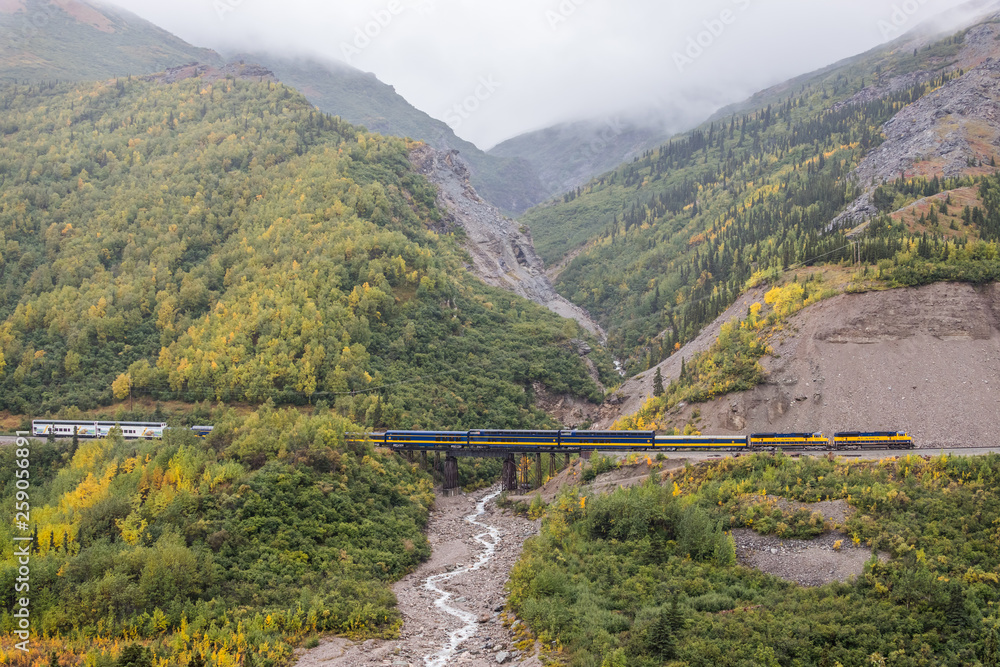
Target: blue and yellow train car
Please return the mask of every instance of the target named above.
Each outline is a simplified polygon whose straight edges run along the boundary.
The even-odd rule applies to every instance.
[[[408,448],[424,449],[466,448],[469,444],[468,432],[444,431],[387,431],[384,435],[384,446],[396,449]],[[383,444],[374,433],[371,439],[378,444]]]
[[[657,450],[675,451],[679,449],[687,450],[720,451],[728,451],[746,449],[748,445],[746,436],[740,435],[725,436],[697,435],[681,436],[655,436],[655,445]]]
[[[603,431],[564,430],[559,433],[561,445],[568,449],[577,450],[582,447],[587,449],[610,450],[620,449],[627,450],[650,448],[654,446],[655,431]]]
[[[835,432],[833,441],[835,449],[913,449],[913,439],[906,432],[898,431],[870,432],[850,431],[848,432]]]
[[[558,449],[560,442],[560,432],[553,430],[469,430],[468,435],[469,446],[474,448],[493,449],[501,449],[513,447],[520,449],[537,449],[541,451],[548,451]]]
[[[749,449],[829,449],[830,441],[819,432],[811,433],[758,433],[749,435]]]

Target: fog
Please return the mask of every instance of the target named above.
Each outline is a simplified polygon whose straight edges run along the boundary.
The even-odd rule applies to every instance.
[[[113,0],[117,4],[197,45],[228,52],[267,49],[283,55],[317,55],[344,61],[389,83],[414,106],[448,123],[462,137],[485,149],[509,137],[560,122],[628,113],[645,114],[673,125],[697,122],[724,105],[742,100],[763,88],[867,50],[928,22],[955,20],[959,0],[566,0]]]

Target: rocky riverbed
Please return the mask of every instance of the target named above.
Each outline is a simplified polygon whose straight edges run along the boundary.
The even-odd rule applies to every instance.
[[[428,538],[433,550],[430,559],[394,586],[404,624],[397,641],[373,640],[357,643],[340,638],[325,639],[317,648],[299,652],[297,667],[360,667],[388,665],[396,667],[422,667],[426,665],[461,665],[471,667],[506,664],[541,667],[536,657],[525,655],[516,648],[511,630],[502,623],[501,613],[505,598],[504,588],[510,569],[519,559],[524,540],[538,532],[539,523],[497,508],[493,499],[485,503],[482,514],[477,516],[477,504],[497,490],[493,489],[450,497],[438,497],[428,523]],[[450,594],[450,599],[436,605],[441,596],[434,587]],[[453,641],[456,631],[459,641],[453,652],[443,652]],[[440,577],[448,572],[457,572],[453,578]],[[463,612],[463,618],[456,616],[449,608]],[[469,627],[468,618],[475,619],[475,627]],[[487,558],[490,543],[494,552]]]

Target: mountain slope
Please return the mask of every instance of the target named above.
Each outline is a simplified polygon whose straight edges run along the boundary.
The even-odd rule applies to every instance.
[[[796,432],[821,431],[829,435],[838,430],[908,430],[919,447],[970,446],[991,442],[1000,426],[1000,286],[940,283],[923,287],[841,295],[806,308],[793,317],[783,333],[772,341],[775,355],[764,360],[768,381],[753,389],[720,397],[703,404],[676,407],[668,412],[662,427],[682,427],[693,420],[704,433]],[[621,387],[625,412],[634,412],[652,394],[649,372]],[[665,382],[677,379],[680,364],[675,357],[660,364]],[[609,414],[597,426],[610,426],[615,417]],[[679,354],[691,360],[691,351],[686,349]]]
[[[644,151],[662,144],[673,132],[652,122],[648,125],[617,118],[610,118],[603,121],[595,120],[561,124],[508,139],[486,152],[492,156],[523,159],[535,169],[549,196],[560,195],[585,183],[595,176],[611,170]]]
[[[865,190],[833,223],[837,226],[858,224],[884,210],[900,208],[885,202],[873,203],[872,197],[877,186],[897,178],[981,176],[993,172],[1000,142],[1000,65],[993,58],[999,55],[1000,24],[988,22],[973,27],[965,33],[958,63],[966,73],[906,107],[883,126],[885,141],[859,164],[851,177]],[[854,97],[879,95],[882,91],[865,90]],[[899,87],[896,77],[888,81],[884,88]]]
[[[901,111],[976,78],[967,72],[1000,48],[992,37],[993,19],[988,17],[979,27],[932,42],[923,34],[899,40],[890,46],[774,89],[762,96],[766,105],[710,121],[596,180],[559,202],[531,210],[521,219],[531,227],[539,253],[550,263],[575,249],[584,248],[559,277],[557,290],[592,313],[612,334],[610,341],[632,372],[645,370],[664,358],[729,306],[751,278],[758,280],[803,263],[851,261],[858,250],[867,264],[889,259],[906,274],[909,249],[920,243],[920,258],[946,261],[968,242],[982,238],[977,221],[948,231],[884,219],[859,237],[831,224],[843,210],[877,184],[854,177],[854,170],[887,140],[880,129]],[[910,172],[898,190],[882,194],[891,204],[899,193],[899,205],[914,203],[916,191],[928,195],[973,186],[971,178],[951,181],[929,178],[925,183]],[[968,161],[992,160],[988,132]]]
[[[418,171],[439,188],[438,208],[448,213],[450,227],[460,227],[465,233],[464,246],[472,258],[472,271],[487,284],[505,289],[546,307],[560,315],[577,321],[585,329],[602,339],[606,335],[587,313],[557,293],[545,273],[543,264],[535,252],[531,238],[526,229],[501,215],[499,211],[482,200],[470,186],[467,170],[457,158],[457,152],[443,153],[425,145],[411,150],[411,159]]]
[[[196,61],[214,65],[222,64],[220,56],[211,50],[194,47],[150,23],[120,8],[77,0],[8,0],[0,5],[0,80],[24,81],[57,80],[92,80],[145,74]]]
[[[390,86],[381,82],[372,74],[361,71],[342,63],[303,58],[299,59],[284,58],[268,53],[250,53],[237,56],[250,61],[259,62],[275,72],[282,81],[296,88],[324,112],[339,116],[350,122],[363,125],[373,132],[421,140],[440,150],[458,150],[471,169],[471,181],[482,197],[502,210],[511,213],[519,213],[544,200],[550,193],[544,189],[532,165],[521,158],[488,155],[471,143],[457,137],[448,125],[413,107]]]
[[[249,79],[165,78],[76,85],[12,86],[0,90],[4,112],[0,134],[0,331],[2,407],[20,413],[43,413],[69,404],[85,409],[111,401],[113,380],[119,397],[138,392],[162,399],[303,403],[323,400],[354,421],[372,426],[479,427],[532,427],[548,422],[532,401],[536,381],[555,392],[595,398],[601,396],[559,319],[537,305],[484,285],[464,271],[460,239],[434,232],[443,214],[435,207],[436,190],[412,169],[404,141],[372,134],[315,110],[303,96],[250,70]]]

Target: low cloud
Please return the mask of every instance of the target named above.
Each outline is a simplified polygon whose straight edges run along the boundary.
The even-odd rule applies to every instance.
[[[675,128],[696,123],[723,105],[744,99],[758,90],[872,48],[960,4],[958,0],[716,0],[695,3],[679,0],[507,0],[500,2],[461,0],[283,0],[114,0],[118,4],[197,45],[230,51],[269,49],[283,55],[324,55],[372,72],[422,110],[451,124],[459,135],[485,148],[517,134],[561,122],[627,113],[659,120]]]

